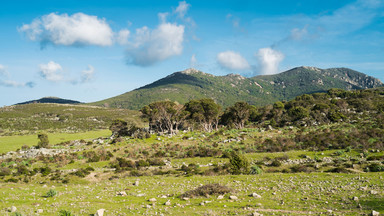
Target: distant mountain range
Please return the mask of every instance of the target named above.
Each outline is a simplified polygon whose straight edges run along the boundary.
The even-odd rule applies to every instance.
[[[382,82],[375,78],[359,72],[346,68],[337,68],[323,69],[305,66],[295,68],[279,74],[271,75],[262,75],[248,78],[235,74],[231,74],[224,76],[216,76],[202,72],[192,68],[183,71],[177,72],[150,84],[126,93],[111,98],[89,104],[92,105],[132,109],[137,110],[152,102],[163,100],[167,100],[176,101],[180,103],[185,103],[192,99],[209,98],[213,99],[218,103],[225,107],[229,106],[238,101],[245,101],[251,104],[260,106],[273,103],[277,101],[292,99],[300,95],[326,91],[331,88],[338,88],[347,90],[373,88],[383,86]]]
[[[77,104],[81,103],[81,102],[73,100],[59,98],[57,97],[44,97],[42,98],[37,100],[33,100],[20,103],[16,104],[17,105],[27,104],[36,103],[49,103],[66,104]]]

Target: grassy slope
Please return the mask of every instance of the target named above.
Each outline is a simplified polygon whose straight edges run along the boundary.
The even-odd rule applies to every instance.
[[[25,135],[21,136],[17,135],[11,136],[0,136],[0,154],[19,149],[24,145],[30,146],[34,146],[38,144],[37,134],[31,135]],[[63,142],[74,140],[80,140],[82,139],[87,140],[96,138],[101,137],[106,137],[111,135],[111,131],[107,130],[100,130],[96,131],[90,131],[86,132],[69,134],[67,133],[47,133],[51,145],[54,145]]]
[[[144,126],[144,124],[139,117],[139,112],[129,110],[95,107],[80,105],[41,104],[27,104],[25,105],[19,105],[0,108],[0,135],[25,134],[35,133],[42,130],[49,132],[55,132],[76,133],[94,130],[107,129],[113,120],[118,119],[122,119],[132,121],[140,126]]]
[[[117,107],[137,110],[152,102],[167,99],[181,103],[184,103],[192,99],[207,98],[212,98],[225,107],[229,106],[238,101],[242,100],[254,105],[263,105],[270,104],[279,100],[289,100],[299,95],[317,92],[323,92],[331,88],[351,89],[370,88],[382,85],[380,81],[359,72],[344,68],[322,70],[299,67],[277,75],[259,76],[251,78],[245,78],[238,75],[216,76],[196,71],[192,73],[178,72],[170,75],[153,83],[140,88],[109,99],[92,103],[90,105]]]

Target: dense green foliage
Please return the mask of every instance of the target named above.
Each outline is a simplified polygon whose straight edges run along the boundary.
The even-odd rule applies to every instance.
[[[225,76],[215,76],[192,69],[174,73],[153,83],[140,88],[109,99],[91,103],[93,105],[110,107],[125,108],[137,110],[151,103],[162,100],[168,100],[177,102],[183,104],[193,99],[211,98],[224,107],[228,107],[239,101],[244,101],[252,105],[262,106],[283,100],[290,100],[300,95],[326,91],[331,88],[338,88],[346,90],[372,88],[383,85],[379,80],[374,78],[350,69],[344,68],[321,69],[309,67],[299,67],[279,74],[259,76],[248,78],[232,74]]]

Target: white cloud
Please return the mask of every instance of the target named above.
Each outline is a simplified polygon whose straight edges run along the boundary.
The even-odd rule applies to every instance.
[[[158,16],[161,23],[165,23],[167,20],[167,18],[169,14],[170,13],[166,12],[164,13],[158,13]]]
[[[8,77],[9,75],[8,71],[7,71],[5,66],[0,64],[0,75],[2,76],[4,76]]]
[[[100,19],[96,16],[92,16],[82,13],[77,13],[70,16],[67,14],[61,14],[50,13],[34,20],[33,20],[31,24],[25,24],[19,28],[19,32],[24,32],[29,39],[33,41],[39,41],[43,47],[47,42],[55,45],[72,46],[82,46],[86,45],[107,46],[112,45],[113,41],[113,32],[110,27],[104,19]]]
[[[82,71],[81,80],[82,83],[88,82],[92,80],[94,75],[95,71],[94,67],[92,65],[88,65],[88,68],[87,69]]]
[[[263,74],[274,74],[278,73],[278,68],[280,63],[284,58],[284,54],[279,51],[275,50],[271,48],[262,48],[258,50],[258,52],[254,55],[257,57],[259,65],[260,71]]]
[[[63,70],[60,64],[51,61],[46,64],[40,64],[39,67],[41,77],[49,81],[55,81],[53,82],[63,81],[64,79],[64,77],[62,73],[60,72]]]
[[[227,52],[222,52],[217,55],[217,60],[220,66],[227,69],[232,70],[245,70],[250,69],[250,66],[246,59],[239,54],[239,53],[232,51],[225,51]]]
[[[127,29],[123,29],[121,30],[120,30],[116,38],[116,40],[120,45],[124,45],[128,44],[128,39],[130,35],[130,31]]]
[[[178,14],[180,18],[184,18],[184,17],[186,14],[188,10],[191,5],[187,3],[185,2],[187,1],[181,1],[178,6],[175,10],[175,14],[176,13]]]
[[[308,34],[308,33],[307,29],[308,25],[306,26],[305,27],[301,29],[299,28],[295,28],[291,30],[291,35],[290,33],[289,39],[290,39],[298,41],[304,39]]]
[[[196,56],[194,53],[191,57],[190,62],[190,67],[193,68],[197,66],[197,61]]]
[[[169,58],[173,56],[180,55],[183,49],[184,33],[185,26],[169,23],[161,23],[156,29],[152,30],[145,26],[136,30],[135,38],[135,42],[128,47],[126,52],[128,60],[128,63],[130,63],[141,66],[147,66],[152,65],[158,62]]]
[[[27,87],[32,88],[36,85],[35,84],[34,82],[30,82],[22,83],[14,81],[8,80],[4,81],[0,80],[0,86],[11,87]]]

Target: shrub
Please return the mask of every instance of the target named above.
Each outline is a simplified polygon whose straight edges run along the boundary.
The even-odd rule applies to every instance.
[[[9,183],[7,182],[17,183],[19,180],[15,178],[10,178],[5,181],[6,182]]]
[[[262,173],[262,169],[258,166],[257,165],[253,165],[250,170],[250,174],[255,175],[261,174]]]
[[[60,210],[59,212],[59,216],[73,216],[75,215],[70,212],[71,211],[65,210]]]
[[[0,176],[6,176],[11,174],[11,170],[8,168],[6,167],[4,167],[0,169]]]
[[[372,163],[374,164],[370,164],[367,168],[367,171],[372,172],[384,172],[384,165],[381,165],[377,163]]]
[[[57,195],[57,192],[55,190],[51,189],[46,193],[45,197],[47,198],[52,197],[53,197]]]
[[[241,174],[249,174],[249,163],[247,159],[246,159],[244,155],[240,155],[233,151],[232,151],[229,158],[231,167],[231,173],[236,175]]]
[[[14,216],[22,216],[22,214],[18,212],[15,212],[11,215]]]
[[[279,167],[283,164],[278,160],[276,159],[272,161],[271,166],[278,167]]]
[[[181,198],[185,198],[183,197],[191,198],[200,196],[217,195],[222,195],[233,191],[232,189],[225,186],[219,185],[221,184],[213,183],[215,184],[210,184],[204,185],[193,190],[188,191],[178,197]]]
[[[39,141],[37,145],[37,148],[47,148],[49,145],[48,135],[43,133],[39,133],[41,134],[38,134],[38,137]]]

